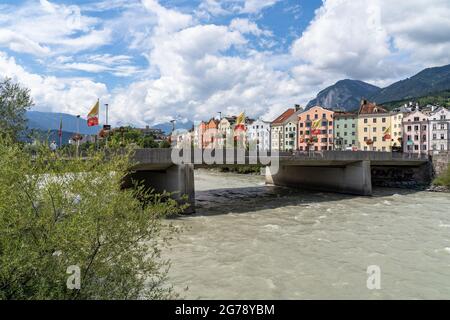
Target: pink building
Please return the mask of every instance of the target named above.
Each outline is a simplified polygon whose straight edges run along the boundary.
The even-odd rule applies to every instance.
[[[334,143],[333,138],[333,118],[334,112],[319,106],[316,106],[298,115],[298,122],[299,120],[298,131],[299,136],[298,145],[298,149],[301,151],[316,150],[314,151],[327,150],[333,150]]]

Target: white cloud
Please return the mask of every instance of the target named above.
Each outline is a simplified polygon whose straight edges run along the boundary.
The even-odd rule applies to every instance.
[[[272,6],[278,2],[280,1],[278,0],[245,0],[243,6],[241,10],[240,9],[241,13],[250,13],[254,14],[258,13],[264,9],[265,9]]]
[[[325,83],[329,84],[336,79],[347,77],[369,81],[381,85],[386,85],[405,76],[409,76],[418,71],[422,68],[450,63],[450,18],[450,2],[439,0],[426,1],[416,0],[402,0],[398,1],[378,0],[363,0],[359,1],[343,0],[325,0],[323,6],[317,11],[316,16],[302,36],[292,45],[292,55],[299,60],[299,65],[293,70],[297,77],[303,77],[302,73],[316,73],[316,79],[330,79]]]
[[[19,7],[13,6],[7,7],[6,12],[0,22],[0,46],[6,46],[13,51],[29,53],[37,55],[52,55],[70,52],[73,53],[89,49],[94,49],[103,46],[111,41],[111,30],[106,29],[101,27],[101,21],[95,18],[82,15],[79,6],[73,5],[62,5],[55,4],[46,0],[40,0],[40,3],[32,2],[28,2],[24,5]],[[9,45],[4,41],[11,41]]]
[[[236,30],[242,33],[243,34],[252,34],[256,36],[272,36],[272,32],[271,32],[267,30],[261,30],[256,23],[251,21],[248,19],[240,18],[236,18],[231,21],[230,25],[230,29],[232,30]]]
[[[9,57],[6,53],[0,51],[0,75],[12,78],[15,81],[30,89],[31,93],[36,105],[35,110],[59,112],[63,112],[73,114],[87,114],[92,103],[98,98],[105,99],[109,99],[108,90],[104,84],[94,82],[88,79],[64,78],[59,78],[52,76],[43,76],[26,71],[22,66],[18,65],[13,57]]]

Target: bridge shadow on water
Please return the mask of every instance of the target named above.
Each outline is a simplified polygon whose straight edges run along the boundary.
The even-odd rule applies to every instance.
[[[333,202],[361,198],[378,198],[390,196],[397,194],[402,195],[413,194],[424,190],[374,187],[372,197],[366,197],[353,195],[333,193],[283,187],[262,185],[262,186],[235,188],[223,188],[217,189],[196,191],[196,213],[188,216],[209,216],[231,214],[242,214],[267,210],[273,210],[285,207],[309,207],[318,203]],[[179,220],[185,216],[172,217]]]

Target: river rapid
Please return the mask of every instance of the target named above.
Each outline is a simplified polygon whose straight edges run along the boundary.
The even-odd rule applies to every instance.
[[[373,198],[296,190],[277,187],[265,186],[263,176],[242,175],[203,170],[197,170],[195,174],[197,210],[195,215],[174,219],[173,223],[185,229],[164,255],[172,261],[169,280],[183,298],[194,299],[450,299],[450,194],[412,191],[397,189],[375,189]],[[367,267],[379,265],[381,290],[369,290],[367,286]]]

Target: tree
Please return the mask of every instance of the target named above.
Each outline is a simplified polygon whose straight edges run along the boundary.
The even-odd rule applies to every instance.
[[[171,146],[171,144],[166,140],[164,140],[160,142],[159,147],[160,148],[170,148]]]
[[[11,79],[7,78],[0,83],[0,135],[5,136],[9,136],[16,141],[26,128],[27,121],[26,116],[26,111],[34,104],[28,89],[22,88],[18,83],[13,83]]]
[[[137,184],[134,189],[122,190],[122,181],[131,165],[129,152],[109,150],[108,154],[92,151],[89,155],[89,160],[71,159],[64,155],[52,153],[44,146],[31,156],[19,145],[0,138],[0,299],[136,299],[140,298],[159,299],[174,297],[171,287],[165,284],[169,262],[161,258],[161,251],[176,229],[161,219],[166,216],[179,213],[183,208],[165,195],[155,194]],[[77,283],[78,278],[80,282],[80,288],[66,285]]]

